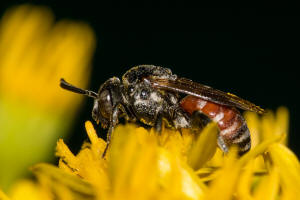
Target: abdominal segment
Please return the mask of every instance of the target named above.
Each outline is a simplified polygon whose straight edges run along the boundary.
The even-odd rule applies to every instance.
[[[225,106],[201,99],[200,98],[188,95],[180,101],[180,105],[185,111],[191,115],[196,111],[199,111],[204,114],[213,121],[217,123],[220,131],[219,135],[228,146],[235,144],[239,146],[240,153],[245,153],[250,149],[251,145],[250,133],[246,123],[244,119],[240,113],[236,108],[232,107]],[[222,151],[225,149],[221,147]]]

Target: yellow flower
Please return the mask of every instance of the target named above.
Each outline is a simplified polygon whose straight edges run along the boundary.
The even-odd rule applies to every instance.
[[[98,137],[92,123],[88,121],[85,125],[89,141],[84,143],[80,152],[75,156],[61,139],[57,141],[56,154],[59,158],[58,166],[42,163],[34,165],[31,169],[38,181],[24,179],[15,183],[7,195],[0,189],[0,200],[17,199],[36,200],[69,199],[211,199],[297,199],[300,195],[300,167],[299,160],[287,146],[289,114],[286,108],[279,108],[275,114],[270,111],[262,117],[248,111],[245,115],[252,137],[252,150],[239,158],[234,146],[226,156],[217,147],[218,127],[213,123],[207,125],[198,136],[188,130],[177,131],[165,129],[158,135],[153,129],[149,130],[131,124],[119,125],[114,131],[111,145],[105,157],[101,158],[107,142]],[[90,70],[89,65],[94,45],[94,34],[86,24],[67,21],[54,22],[54,18],[49,10],[45,8],[26,5],[13,8],[5,13],[0,24],[0,174],[0,187],[6,191],[16,178],[20,177],[26,171],[27,167],[43,159],[50,154],[53,143],[59,135],[64,135],[69,127],[81,97],[63,91],[57,86],[60,76],[81,87],[86,87]]]
[[[47,164],[37,164],[31,168],[39,181],[39,184],[26,182],[14,188],[11,194],[12,200],[28,187],[27,191],[32,191],[31,199],[35,199],[36,195],[43,195],[43,199],[62,199],[192,199],[298,199],[300,184],[300,169],[299,160],[284,144],[287,133],[288,111],[284,108],[279,108],[275,116],[270,110],[268,115],[260,117],[253,113],[245,113],[250,130],[255,132],[257,142],[251,150],[241,157],[237,157],[237,149],[232,148],[226,156],[218,149],[216,144],[217,128],[215,124],[210,124],[197,136],[187,130],[183,130],[182,134],[176,131],[165,129],[160,136],[152,130],[148,131],[132,124],[120,125],[114,131],[111,145],[105,158],[101,157],[107,142],[98,137],[92,123],[88,121],[85,125],[90,142],[85,142],[80,152],[75,156],[61,139],[57,143],[56,155],[60,158],[58,167]],[[3,199],[8,198],[2,194]]]
[[[0,187],[7,190],[14,180],[26,173],[28,167],[38,162],[47,161],[51,158],[58,136],[66,135],[82,97],[65,92],[58,87],[59,79],[63,77],[85,88],[89,79],[91,58],[95,43],[95,37],[90,27],[83,23],[77,23],[66,20],[55,22],[53,14],[46,8],[27,5],[22,5],[7,10],[0,21],[0,164]]]

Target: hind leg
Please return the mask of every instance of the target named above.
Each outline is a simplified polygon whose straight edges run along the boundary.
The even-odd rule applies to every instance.
[[[202,129],[209,123],[212,121],[211,119],[200,111],[194,111],[191,117],[191,121],[192,129],[196,131],[200,129],[198,128]],[[220,135],[219,134],[217,141],[219,148],[225,153],[227,153],[229,148],[228,147],[228,146],[224,140],[224,138]]]
[[[228,146],[221,135],[219,135],[218,138],[218,140],[217,140],[219,148],[225,153],[229,152],[228,151]]]
[[[191,126],[193,130],[198,131],[203,129],[207,124],[211,122],[211,119],[204,114],[200,111],[194,111],[191,117]]]

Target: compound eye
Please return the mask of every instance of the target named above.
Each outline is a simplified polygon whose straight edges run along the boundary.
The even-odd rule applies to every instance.
[[[149,95],[149,91],[148,91],[144,89],[143,89],[140,94],[140,98],[145,100],[148,99]]]
[[[110,118],[111,112],[112,114],[112,108],[113,110],[112,105],[113,107],[111,97],[109,90],[104,90],[100,92],[99,97],[99,103],[100,111],[103,117],[108,118]]]
[[[95,119],[93,120],[97,122],[99,119],[99,105],[97,99],[96,101],[95,99],[93,108],[92,113],[92,118]]]

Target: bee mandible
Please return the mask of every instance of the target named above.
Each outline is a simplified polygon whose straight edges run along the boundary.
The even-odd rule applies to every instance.
[[[105,150],[103,154],[104,155],[110,143],[112,132],[118,123],[120,118],[124,118],[129,122],[138,122],[155,128],[157,132],[161,132],[164,120],[167,127],[179,130],[183,128],[189,128],[200,131],[209,121],[213,121],[217,123],[219,130],[218,140],[217,143],[223,152],[228,152],[229,147],[234,144],[239,147],[239,153],[242,154],[250,150],[251,144],[250,133],[245,120],[238,109],[253,111],[261,114],[265,112],[263,109],[246,100],[240,98],[232,94],[223,92],[185,78],[178,77],[172,73],[170,69],[152,65],[140,65],[130,69],[122,76],[122,80],[116,77],[110,78],[100,86],[98,93],[88,90],[81,89],[70,84],[63,79],[60,82],[60,86],[65,89],[70,91],[88,96],[94,98],[94,105],[92,111],[92,118],[104,128],[108,128],[107,143]]]

